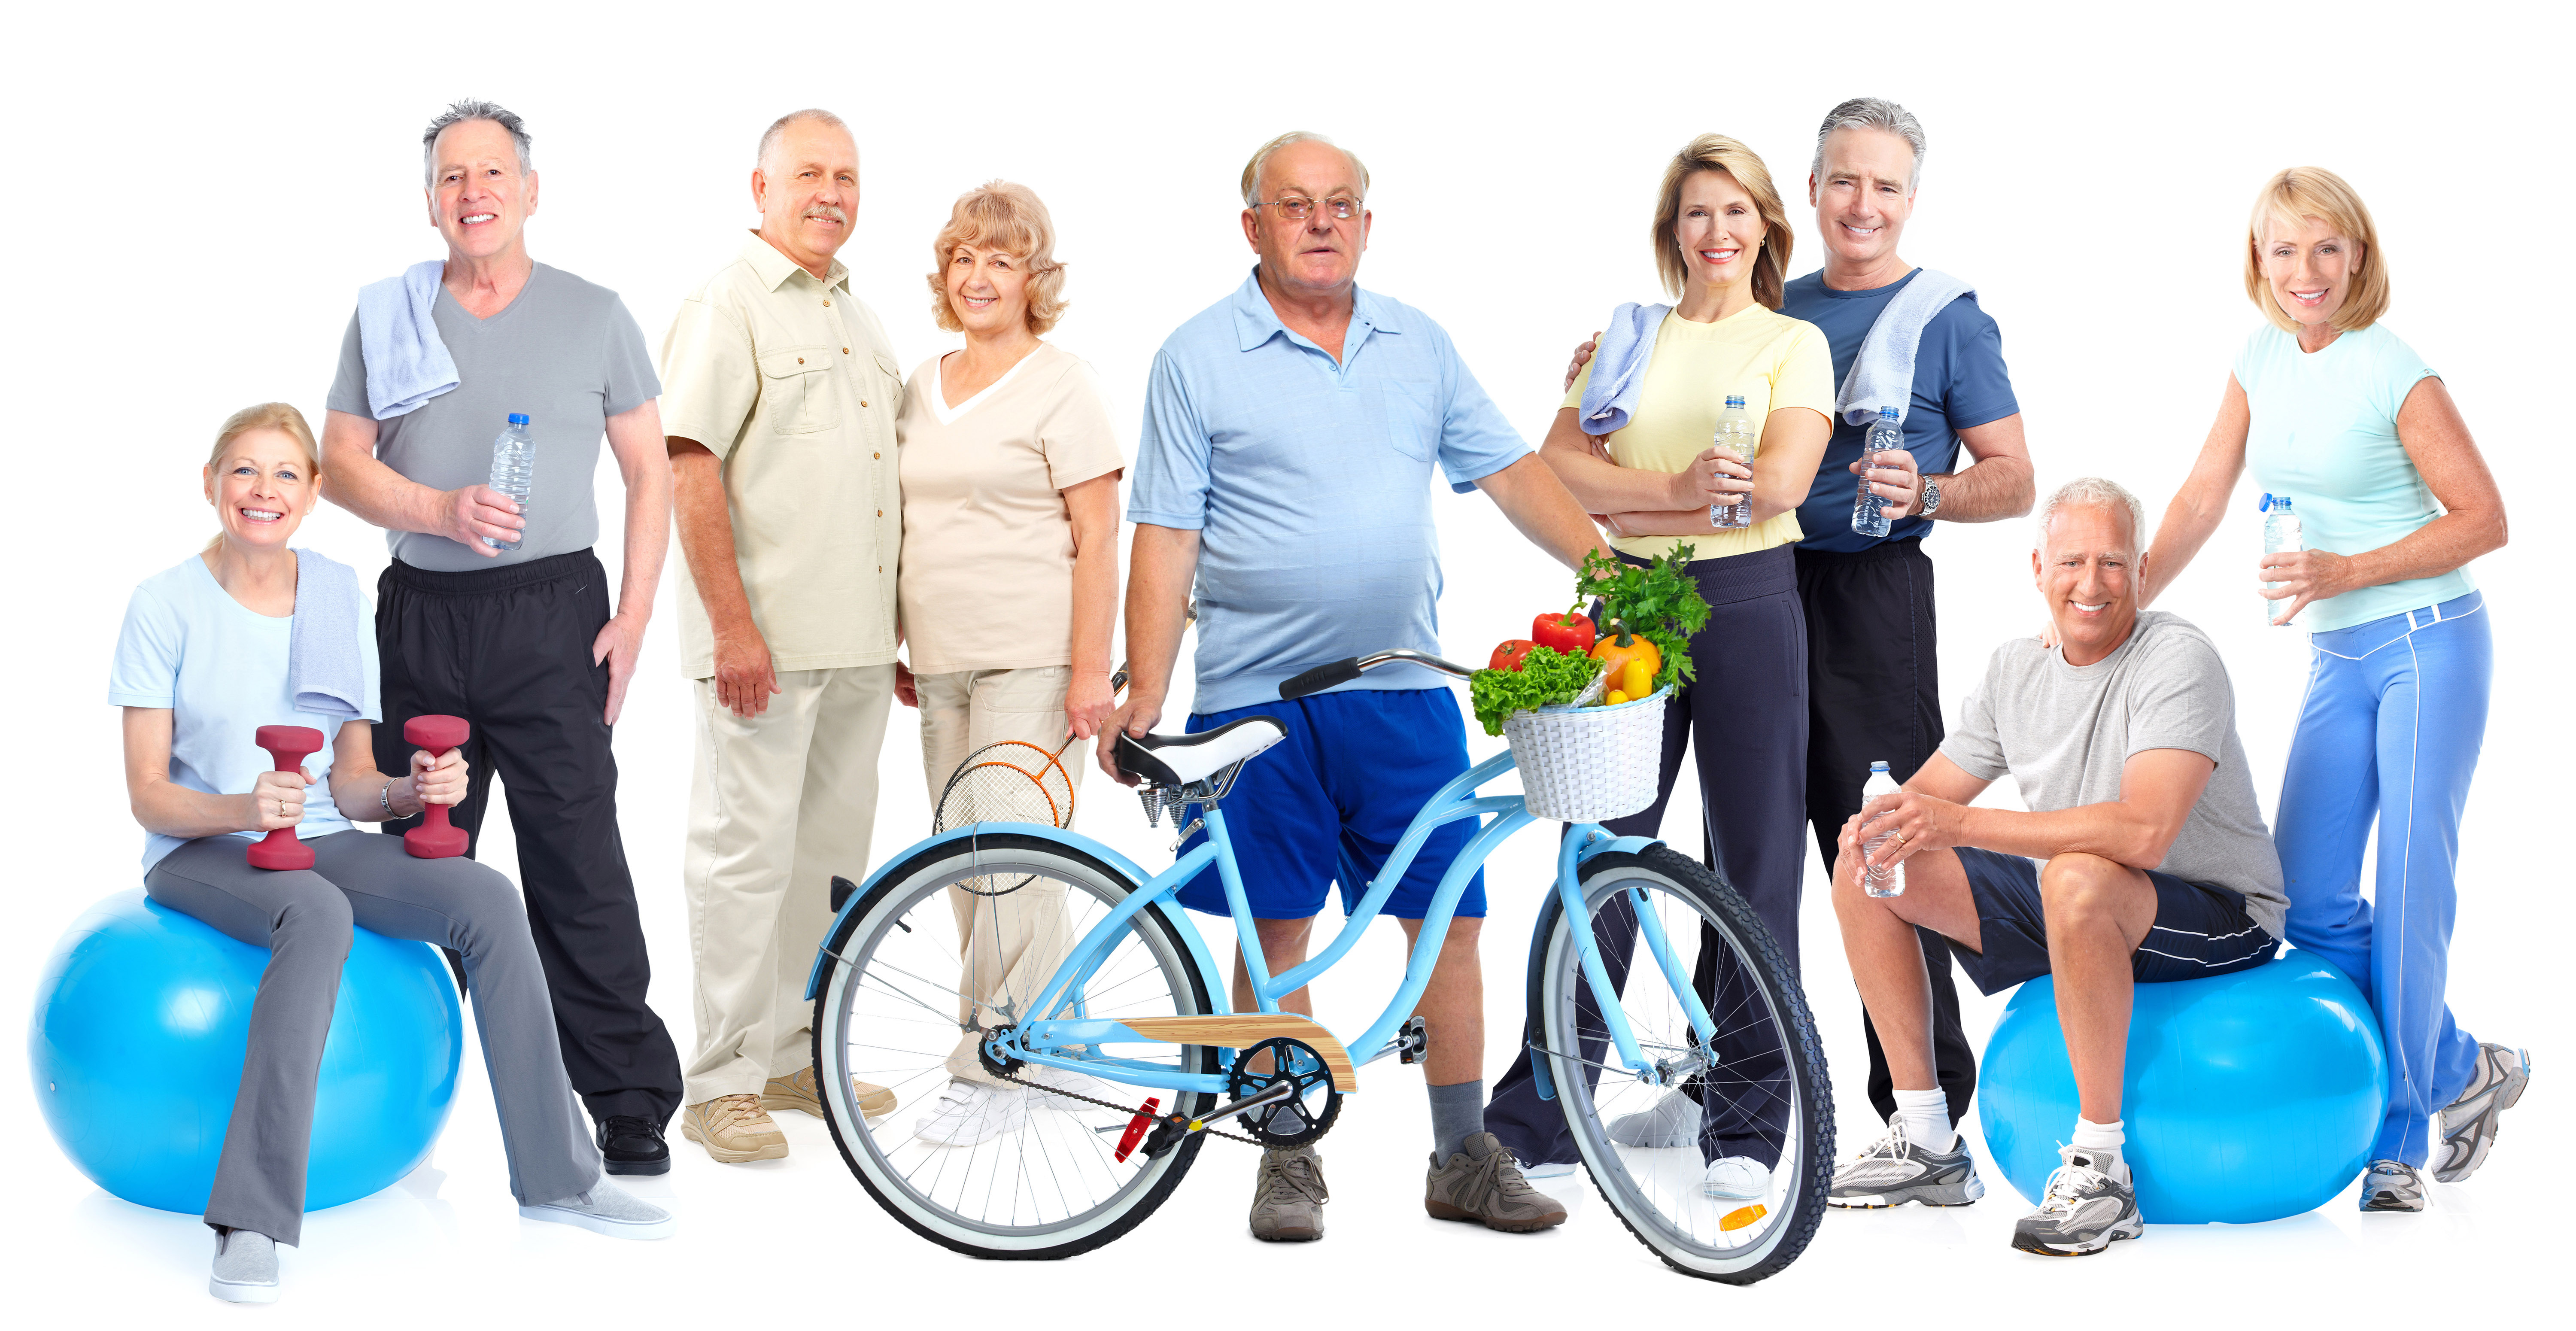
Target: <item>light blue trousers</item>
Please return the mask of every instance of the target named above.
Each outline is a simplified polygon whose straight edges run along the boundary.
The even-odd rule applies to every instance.
[[[2477,1042],[2455,1024],[2445,1001],[2447,956],[2455,914],[2459,828],[2488,716],[2492,661],[2489,621],[2479,592],[2440,605],[2313,635],[2312,674],[2285,773],[2276,838],[2287,882],[2289,941],[2333,963],[2365,991],[2377,1013],[2388,1060],[2390,1104],[2372,1157],[2423,1166],[2429,1157],[2433,1116],[2464,1090],[2472,1074]],[[2361,894],[2361,865],[2376,820],[2375,890],[2368,901]]]

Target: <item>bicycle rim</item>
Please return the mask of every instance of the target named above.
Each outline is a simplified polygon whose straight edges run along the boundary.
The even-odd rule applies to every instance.
[[[1631,1231],[1675,1269],[1704,1278],[1746,1285],[1774,1273],[1800,1255],[1824,1213],[1832,1156],[1830,1091],[1820,1046],[1793,973],[1753,912],[1718,875],[1658,845],[1636,855],[1610,852],[1585,863],[1580,885],[1614,978],[1623,955],[1631,958],[1619,1004],[1643,1055],[1666,1066],[1672,1086],[1650,1084],[1623,1067],[1591,999],[1567,921],[1554,908],[1535,985],[1539,1032],[1558,1098],[1594,1183]],[[1680,987],[1668,980],[1642,935],[1624,952],[1614,941],[1639,909],[1659,920],[1685,981],[1701,986],[1717,1038],[1702,1051]],[[1754,1196],[1708,1194],[1707,1159],[1740,1155],[1770,1166]],[[1657,1119],[1621,1120],[1655,1112],[1674,1086],[1700,1102],[1700,1122],[1647,1130]]]
[[[1126,1106],[1117,1110],[1014,1085],[967,1109],[943,1101],[959,1059],[973,1060],[961,1011],[989,1025],[1021,1021],[1063,955],[1133,890],[1134,883],[1081,851],[1031,835],[1006,834],[937,846],[887,876],[835,934],[815,1016],[816,1062],[832,1132],[854,1174],[899,1220],[938,1243],[975,1255],[1009,1258],[1061,1258],[1105,1243],[1142,1221],[1174,1188],[1205,1139],[1194,1135],[1159,1159],[1113,1157],[1135,1107],[1152,1095],[1165,1111],[1206,1112],[1215,1098],[1088,1079],[1070,1089]],[[1178,932],[1154,910],[1130,918],[1089,980],[1052,1014],[1115,1018],[1198,1014],[1208,1010],[1208,984]],[[1092,1050],[1087,1054],[1147,1059],[1195,1072],[1216,1071],[1214,1049],[1141,1044]],[[862,1117],[852,1078],[892,1091],[898,1104],[871,1123]],[[1022,880],[1016,891],[994,894],[983,884]],[[967,978],[970,940],[981,981]]]

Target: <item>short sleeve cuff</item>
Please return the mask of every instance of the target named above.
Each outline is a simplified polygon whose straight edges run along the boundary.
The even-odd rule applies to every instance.
[[[1444,460],[1443,467],[1453,492],[1464,494],[1476,490],[1478,482],[1499,472],[1534,454],[1524,449],[1505,455],[1493,455],[1469,460],[1461,465],[1452,465]]]
[[[1945,741],[1937,750],[1965,773],[1975,779],[1986,782],[1996,781],[2009,774],[2009,767],[1990,767]]]
[[[1131,506],[1127,511],[1125,520],[1131,524],[1152,525],[1178,530],[1198,531],[1203,529],[1205,524],[1204,514],[1184,514],[1160,511]]]
[[[111,706],[175,709],[175,695],[164,693],[146,693],[127,690],[111,689],[107,700]]]

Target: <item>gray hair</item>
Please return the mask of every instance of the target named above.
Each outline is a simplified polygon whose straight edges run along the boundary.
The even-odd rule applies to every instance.
[[[453,103],[430,122],[423,135],[424,174],[425,184],[434,186],[436,173],[435,145],[442,132],[451,126],[472,121],[488,121],[503,128],[513,141],[520,170],[524,176],[532,172],[531,137],[519,116],[494,102],[477,99],[463,99]]]
[[[1843,101],[1829,112],[1819,128],[1811,175],[1821,180],[1824,173],[1824,152],[1826,141],[1835,131],[1848,128],[1875,129],[1895,134],[1911,147],[1914,165],[1908,185],[1909,195],[1918,187],[1927,144],[1924,131],[1918,119],[1901,105],[1882,98],[1858,97]]]
[[[1307,131],[1290,131],[1271,140],[1258,149],[1244,169],[1241,179],[1242,194],[1245,207],[1250,208],[1262,202],[1258,197],[1261,176],[1267,162],[1277,151],[1296,143],[1314,142],[1337,148],[1347,159],[1358,176],[1361,192],[1364,198],[1369,187],[1368,171],[1357,155],[1323,134]]]
[[[756,167],[765,171],[771,155],[778,147],[787,129],[795,123],[810,121],[824,124],[850,133],[847,123],[832,112],[818,108],[807,108],[786,113],[770,124],[760,139],[755,161]]]
[[[2095,506],[2125,511],[2131,523],[2131,536],[2137,551],[2143,551],[2148,537],[2144,505],[2134,494],[2115,482],[2101,477],[2083,477],[2063,484],[2052,492],[2040,509],[2037,521],[2037,541],[2040,548],[2045,549],[2051,522],[2061,508],[2080,505]]]

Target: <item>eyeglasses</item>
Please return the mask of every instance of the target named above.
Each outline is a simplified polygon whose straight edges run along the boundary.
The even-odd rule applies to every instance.
[[[1337,197],[1319,202],[1306,198],[1292,196],[1273,201],[1257,202],[1250,206],[1257,208],[1267,206],[1279,208],[1281,216],[1293,221],[1304,221],[1312,217],[1317,207],[1322,206],[1334,220],[1349,220],[1361,211],[1360,201],[1345,197]]]

